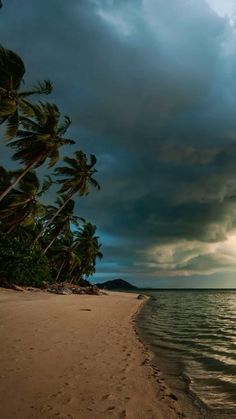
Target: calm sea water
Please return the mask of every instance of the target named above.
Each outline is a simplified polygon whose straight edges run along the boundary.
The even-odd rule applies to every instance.
[[[144,306],[137,319],[139,331],[142,337],[151,348],[156,357],[156,361],[174,387],[187,392],[207,408],[208,414],[211,413],[216,418],[220,417],[236,418],[236,291],[197,290],[191,291],[162,291],[148,292],[151,298]]]

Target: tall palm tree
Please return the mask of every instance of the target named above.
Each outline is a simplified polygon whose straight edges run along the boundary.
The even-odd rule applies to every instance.
[[[63,209],[54,220],[50,227],[50,231],[48,233],[51,238],[44,251],[45,254],[47,252],[54,242],[59,236],[66,236],[71,233],[71,226],[78,227],[80,224],[80,222],[84,222],[83,218],[73,215],[74,207],[75,204],[73,200],[69,200]],[[64,203],[65,197],[58,197],[56,202],[58,207],[52,206],[48,206],[47,209],[46,219],[60,207]]]
[[[46,80],[37,84],[33,89],[26,91],[19,91],[20,87],[23,81],[23,77],[25,73],[25,67],[21,58],[14,52],[0,46],[0,124],[7,120],[8,125],[5,135],[7,139],[12,139],[17,131],[19,123],[19,108],[25,115],[32,115],[32,106],[25,98],[35,94],[50,94],[52,90],[52,85],[50,81]]]
[[[72,144],[76,143],[72,140],[64,138],[64,136],[70,124],[70,119],[65,115],[64,120],[61,124],[60,122],[60,113],[56,105],[48,103],[42,103],[34,107],[35,117],[33,118],[25,117],[21,118],[21,124],[23,129],[19,129],[16,135],[17,139],[7,144],[17,151],[13,154],[13,159],[19,161],[25,165],[24,169],[11,185],[0,195],[0,201],[7,195],[32,168],[36,168],[42,165],[48,157],[49,161],[49,167],[55,165],[59,158],[59,148],[67,144]]]
[[[81,151],[76,151],[74,154],[75,158],[66,157],[63,159],[67,166],[60,167],[56,168],[55,173],[56,175],[66,177],[57,181],[57,182],[63,186],[59,189],[59,193],[64,194],[66,198],[62,204],[54,214],[51,219],[48,220],[45,226],[45,230],[49,226],[63,209],[68,202],[72,199],[74,195],[78,194],[79,196],[83,196],[88,195],[90,186],[100,189],[98,182],[93,178],[93,174],[97,172],[97,171],[94,167],[96,163],[96,158],[94,155],[90,155],[90,161],[88,161],[86,154]],[[41,237],[43,233],[41,232],[35,239],[36,241]]]
[[[96,231],[96,226],[91,224],[92,223],[87,222],[84,226],[75,233],[76,237],[74,246],[76,250],[76,252],[80,258],[80,264],[78,273],[82,276],[83,275],[88,276],[92,275],[95,271],[96,260],[97,258],[102,259],[103,255],[100,250],[101,246],[99,242],[99,237],[95,235]]]
[[[58,281],[63,270],[65,269],[69,279],[69,273],[71,269],[75,264],[79,263],[79,259],[78,256],[75,251],[73,235],[65,235],[67,236],[61,238],[52,248],[52,251],[50,248],[50,257],[52,261],[56,264],[57,268],[57,273],[55,278],[55,282],[57,282]]]

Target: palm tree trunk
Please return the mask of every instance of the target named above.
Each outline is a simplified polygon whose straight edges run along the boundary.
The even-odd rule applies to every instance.
[[[62,270],[65,264],[66,260],[67,259],[64,259],[60,267],[56,277],[55,281],[56,283],[59,278]]]
[[[38,162],[39,158],[32,163],[27,166],[26,167],[24,171],[18,176],[14,183],[9,186],[0,196],[0,201],[2,201],[2,200],[12,189],[16,187],[21,180],[31,169],[37,162]]]
[[[48,227],[54,220],[57,216],[59,214],[69,201],[72,198],[73,194],[70,194],[63,204],[61,206],[52,217],[50,220],[48,220],[45,226],[42,231],[38,234],[34,241],[35,242],[37,242],[39,239],[47,229]]]
[[[44,249],[43,253],[45,254],[47,251],[51,246],[60,233],[62,229],[64,226],[63,224],[60,228],[60,229],[57,230],[52,239],[49,243],[47,247]]]
[[[80,273],[76,275],[75,278],[73,278],[70,282],[70,284],[76,283],[80,277]]]
[[[50,242],[46,248],[44,249],[43,253],[46,254],[46,253],[51,246],[55,240],[57,236],[58,235],[55,235]]]
[[[72,273],[78,265],[76,262],[70,271],[69,274],[71,277]],[[73,276],[72,279],[71,278],[70,283],[74,282],[73,281]]]
[[[15,229],[16,225],[17,224],[13,224],[9,229],[7,232],[7,236],[9,234]]]

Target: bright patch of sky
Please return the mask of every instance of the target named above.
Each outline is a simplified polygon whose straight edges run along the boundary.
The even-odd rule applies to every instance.
[[[130,19],[127,19],[127,13],[121,13],[113,7],[111,9],[110,7],[105,9],[100,7],[99,7],[97,11],[97,15],[106,23],[110,25],[111,25],[111,27],[115,28],[117,32],[124,36],[129,36],[133,32],[133,28],[131,24]]]
[[[220,16],[229,18],[231,24],[235,26],[236,16],[236,4],[235,0],[207,0],[208,3],[213,10]]]

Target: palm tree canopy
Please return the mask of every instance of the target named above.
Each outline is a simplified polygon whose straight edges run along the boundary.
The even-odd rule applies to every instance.
[[[50,226],[50,231],[52,231],[59,225],[68,224],[68,228],[69,230],[72,223],[75,227],[78,227],[81,223],[86,221],[81,217],[74,215],[74,210],[75,204],[74,200],[70,199],[63,208],[53,221]],[[46,220],[50,219],[53,214],[63,205],[66,200],[66,198],[62,196],[57,198],[56,202],[56,206],[51,205],[47,206],[47,212],[44,218]]]
[[[1,221],[5,226],[20,225],[24,226],[33,224],[36,217],[42,217],[45,213],[45,207],[38,201],[38,197],[44,187],[44,183],[40,188],[40,183],[38,178],[34,172],[28,172],[25,176],[19,183],[17,188],[12,190],[8,195],[6,199],[0,204],[0,217]]]
[[[20,119],[18,108],[22,111],[22,113],[29,116],[33,114],[32,105],[24,98],[36,94],[50,94],[52,90],[52,83],[48,80],[44,80],[43,82],[39,82],[33,89],[26,91],[18,92],[25,73],[25,67],[21,58],[14,52],[0,46],[0,123],[7,121],[7,127],[5,137],[8,140],[12,139],[17,131]]]
[[[77,193],[81,196],[88,195],[90,185],[98,189],[100,189],[98,182],[91,176],[98,171],[94,167],[96,163],[96,159],[95,155],[90,155],[90,160],[88,160],[86,154],[81,151],[76,151],[74,154],[75,158],[66,157],[62,160],[68,165],[56,168],[55,173],[58,176],[63,176],[64,178],[57,181],[58,183],[63,185],[60,189],[60,193],[66,193],[70,196]]]
[[[88,276],[92,275],[95,271],[96,260],[97,258],[102,259],[103,255],[100,250],[101,246],[99,242],[99,237],[95,236],[96,230],[96,226],[91,224],[92,223],[87,222],[83,227],[76,232],[76,239],[74,245],[77,253],[80,257],[81,262],[79,267],[81,276],[83,275]]]
[[[22,117],[20,123],[22,128],[17,131],[16,136],[16,140],[10,142],[8,145],[12,148],[18,150],[13,154],[13,159],[19,161],[27,166],[34,162],[36,167],[40,166],[49,157],[49,167],[51,167],[58,161],[59,155],[59,148],[64,145],[76,143],[73,140],[64,138],[64,135],[70,124],[70,120],[69,117],[65,116],[63,122],[60,122],[60,113],[57,106],[55,104],[47,103],[41,103],[38,105],[33,107],[34,111],[34,117]]]
[[[19,89],[21,83],[25,72],[25,67],[23,62],[21,58],[17,54],[10,50],[4,48],[0,45],[0,88],[4,88],[8,91],[13,91]]]

